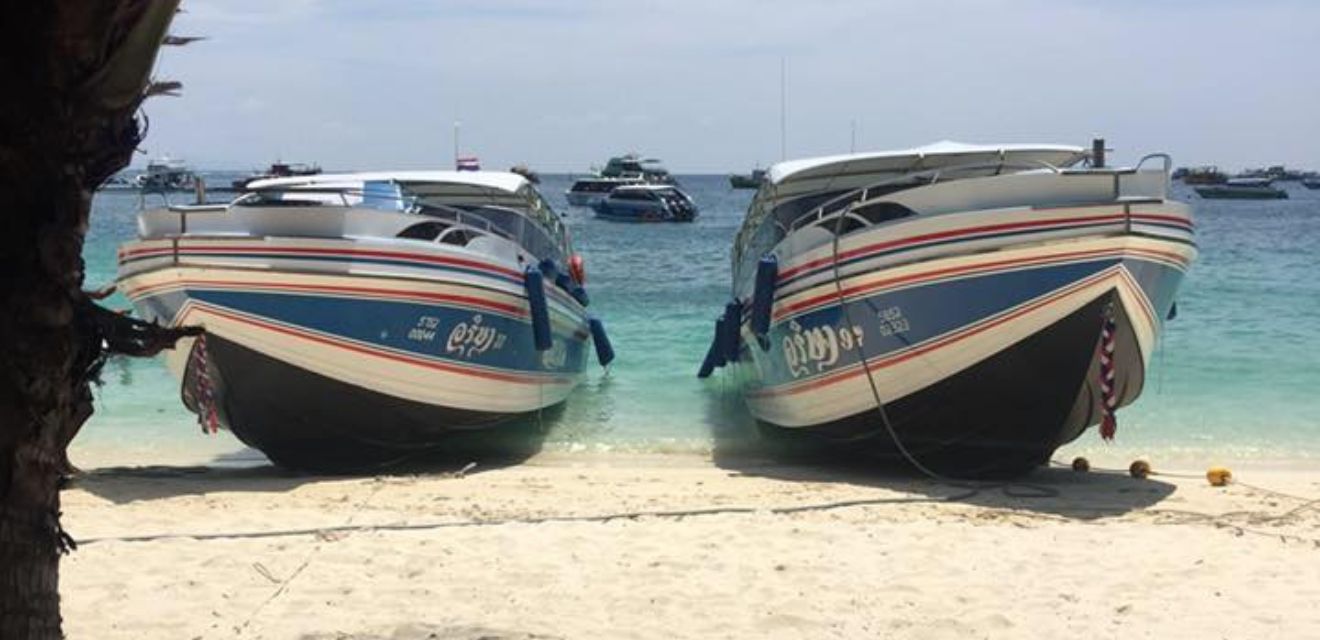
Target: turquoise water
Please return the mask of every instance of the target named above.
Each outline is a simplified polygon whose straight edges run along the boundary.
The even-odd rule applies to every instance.
[[[1169,324],[1141,400],[1120,412],[1117,443],[1103,446],[1092,431],[1063,453],[1164,456],[1195,460],[1276,459],[1307,460],[1320,457],[1320,293],[1320,192],[1288,184],[1293,199],[1280,201],[1205,201],[1178,185],[1179,197],[1195,207],[1201,253],[1179,294],[1179,316]],[[540,189],[566,215],[578,249],[585,257],[593,312],[605,320],[619,358],[607,374],[595,367],[550,431],[548,446],[571,449],[636,449],[658,451],[699,451],[752,438],[749,420],[728,379],[696,380],[695,373],[729,289],[729,247],[752,193],[730,190],[725,176],[683,176],[680,181],[702,209],[697,222],[687,225],[632,225],[595,220],[588,210],[568,207],[562,195],[571,180],[566,176],[547,176]],[[75,446],[87,450],[105,446],[128,453],[136,463],[151,464],[179,448],[211,452],[239,448],[230,435],[204,436],[180,403],[177,385],[158,360],[114,360],[107,368],[96,412]],[[129,194],[99,194],[85,253],[91,286],[113,281],[115,245],[134,235],[137,197]],[[117,295],[109,304],[126,308],[127,302]]]

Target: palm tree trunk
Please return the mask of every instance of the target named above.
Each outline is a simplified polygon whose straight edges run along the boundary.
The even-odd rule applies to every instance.
[[[61,638],[58,586],[58,558],[74,545],[60,525],[59,487],[72,469],[65,454],[69,444],[92,411],[91,385],[107,352],[151,353],[167,345],[178,334],[156,330],[100,309],[83,293],[82,247],[94,188],[127,163],[141,136],[134,113],[149,90],[148,76],[178,0],[46,0],[6,3],[0,31],[0,181],[0,639]]]

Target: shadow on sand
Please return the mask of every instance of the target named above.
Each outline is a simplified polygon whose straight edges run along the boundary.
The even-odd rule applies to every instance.
[[[562,404],[536,415],[511,421],[489,429],[455,433],[437,446],[398,458],[386,464],[339,473],[326,473],[291,470],[275,466],[259,451],[248,449],[218,457],[201,466],[152,466],[99,468],[75,475],[69,485],[118,504],[218,492],[287,492],[307,483],[386,475],[439,476],[471,475],[520,464],[541,451],[547,432],[562,415]]]
[[[1124,473],[1098,472],[1081,473],[1055,466],[1041,467],[1022,477],[1006,480],[938,480],[929,478],[900,458],[866,456],[849,450],[845,446],[810,438],[767,437],[763,435],[737,394],[722,388],[712,388],[707,397],[706,420],[714,441],[713,461],[718,467],[742,475],[798,482],[839,483],[876,488],[968,505],[1026,511],[1082,520],[1117,516],[1150,507],[1175,493],[1177,486],[1155,479],[1136,479]]]

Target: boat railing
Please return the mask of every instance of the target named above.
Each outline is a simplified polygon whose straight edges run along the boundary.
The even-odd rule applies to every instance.
[[[240,198],[234,204],[251,206],[255,205],[270,206],[278,202],[261,197],[270,193],[289,194],[327,195],[337,199],[337,203],[321,203],[350,208],[380,208],[379,204],[394,204],[394,211],[448,220],[476,231],[483,232],[517,242],[513,233],[493,223],[485,217],[453,206],[432,202],[423,202],[423,198],[412,195],[392,195],[355,188],[331,188],[299,187],[295,189],[267,190],[257,191]],[[514,209],[507,210],[523,215]],[[492,205],[482,205],[483,209]]]
[[[980,162],[940,167],[920,171],[906,172],[843,194],[824,203],[797,217],[783,230],[787,233],[806,227],[834,221],[841,216],[865,226],[871,226],[871,221],[852,212],[856,205],[894,192],[893,187],[909,182],[915,182],[912,186],[927,186],[939,183],[946,173],[994,169],[993,175],[1001,174],[1004,170],[1021,171],[1044,169],[1056,174],[1062,173],[1063,169],[1041,160],[1024,160],[1009,162],[1001,161],[995,162]]]
[[[930,186],[948,178],[948,174],[982,170],[995,170],[991,175],[999,175],[1005,171],[1022,172],[1044,170],[1057,175],[1113,175],[1112,200],[1166,199],[1169,189],[1169,174],[1172,169],[1172,159],[1168,154],[1154,153],[1142,157],[1134,167],[1102,170],[1092,169],[1077,170],[1061,168],[1041,160],[1023,160],[1012,162],[983,162],[962,164],[904,173],[845,193],[822,204],[795,219],[786,227],[780,227],[786,234],[808,226],[825,226],[829,223],[847,222],[851,228],[872,226],[875,222],[854,212],[858,206],[897,191],[894,187],[908,183],[912,186]],[[1159,170],[1145,168],[1146,163],[1154,160],[1162,161],[1162,165]]]
[[[1158,160],[1162,161],[1162,167],[1158,172],[1161,177],[1159,182],[1160,190],[1159,194],[1141,194],[1149,196],[1157,196],[1161,198],[1166,198],[1171,188],[1170,182],[1173,162],[1171,156],[1166,153],[1153,153],[1143,156],[1131,170],[1132,175],[1141,175],[1143,172],[1143,167],[1148,160]],[[1145,170],[1145,173],[1156,173],[1153,171],[1149,170]],[[1120,190],[1119,197],[1123,197],[1124,194]]]

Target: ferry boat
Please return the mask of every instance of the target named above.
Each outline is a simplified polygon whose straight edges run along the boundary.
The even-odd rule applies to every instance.
[[[227,429],[278,464],[299,469],[354,470],[387,463],[439,445],[455,432],[491,428],[563,403],[584,375],[589,341],[594,339],[598,359],[605,364],[613,357],[601,324],[587,316],[582,263],[560,218],[524,178],[511,173],[436,171],[328,174],[261,180],[248,185],[249,192],[228,204],[151,209],[139,215],[139,237],[119,248],[119,285],[143,319],[171,326],[200,325],[207,331],[201,338],[180,343],[166,361],[181,380],[184,401],[208,430]]]
[[[641,184],[619,186],[614,188],[607,197],[593,206],[597,217],[610,220],[629,222],[692,222],[698,214],[697,206],[689,196],[674,186]]]
[[[751,204],[733,250],[733,289],[700,375],[730,364],[750,409],[767,433],[796,442],[837,445],[839,450],[901,459],[937,474],[962,476],[1013,475],[1047,462],[1054,450],[1097,424],[1106,439],[1115,433],[1115,411],[1140,396],[1150,359],[1180,283],[1196,252],[1190,208],[1169,198],[1169,157],[1149,155],[1131,169],[1082,165],[1092,154],[1074,146],[1021,144],[983,146],[944,142],[920,148],[789,161],[773,166]]]
[[[570,205],[588,207],[593,206],[601,201],[617,186],[643,184],[662,184],[673,185],[675,181],[659,160],[651,158],[643,159],[635,153],[610,158],[605,168],[590,177],[576,180],[566,192],[566,196]]]
[[[1289,198],[1287,190],[1273,186],[1273,179],[1260,177],[1237,177],[1218,185],[1197,186],[1193,188],[1199,196],[1206,199],[1249,199],[1254,200],[1267,199],[1285,199]]]

